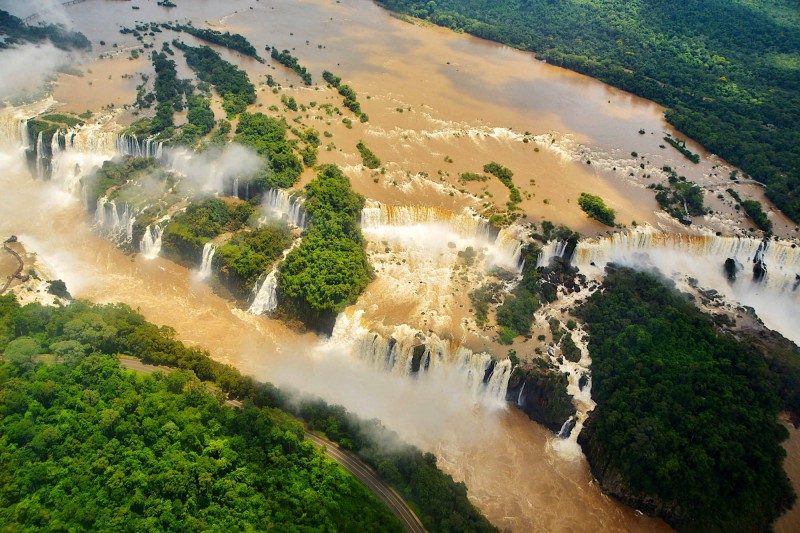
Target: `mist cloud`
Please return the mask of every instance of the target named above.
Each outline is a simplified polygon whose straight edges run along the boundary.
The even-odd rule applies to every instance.
[[[217,151],[200,153],[196,153],[184,148],[170,148],[165,150],[166,167],[185,176],[188,180],[192,189],[199,194],[231,193],[230,181],[237,177],[242,183],[250,180],[264,163],[262,159],[253,151],[236,143],[227,144],[221,152]]]
[[[0,60],[3,66],[3,74],[0,78],[0,98],[5,99],[21,95],[36,93],[46,83],[54,78],[59,69],[70,62],[69,54],[49,44],[38,45],[28,44],[0,52]]]

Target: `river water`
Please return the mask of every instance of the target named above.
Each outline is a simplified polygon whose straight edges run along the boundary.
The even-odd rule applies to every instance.
[[[62,10],[61,16],[96,43],[92,57],[74,58],[83,75],[60,74],[53,96],[65,110],[80,112],[133,102],[139,72],[152,74],[149,63],[127,57],[136,40],[118,33],[120,25],[132,27],[136,21],[187,21],[245,34],[260,51],[267,45],[290,49],[319,81],[323,68],[332,71],[354,87],[371,122],[347,127],[310,104],[341,104],[341,98],[331,89],[298,87],[300,79],[280,65],[265,64],[222,50],[223,56],[246,69],[257,84],[270,72],[307,110],[286,116],[305,126],[332,133],[330,151],[321,148],[320,161],[341,164],[361,194],[385,204],[435,207],[459,212],[467,207],[479,212],[490,202],[505,203],[508,191],[495,182],[458,184],[459,172],[478,172],[491,159],[510,167],[525,198],[521,206],[531,220],[549,219],[591,234],[603,229],[585,217],[575,202],[582,191],[598,194],[617,210],[620,223],[644,222],[680,230],[657,215],[652,193],[644,189],[650,169],[667,164],[693,180],[712,183],[729,170],[711,167],[724,164],[689,141],[689,148],[704,155],[701,165],[691,165],[675,151],[658,147],[668,127],[658,106],[585,77],[540,63],[531,55],[449,31],[402,22],[366,0],[339,3],[331,0],[184,2],[169,11],[152,1],[110,2],[91,0]],[[644,517],[604,496],[592,481],[584,457],[515,410],[476,400],[455,380],[411,379],[380,373],[312,335],[298,335],[279,322],[247,314],[215,294],[189,270],[164,260],[125,256],[107,240],[93,235],[80,202],[57,184],[32,181],[16,147],[5,146],[2,156],[0,233],[15,233],[77,296],[98,302],[122,301],[141,311],[149,321],[174,327],[180,340],[207,347],[214,357],[266,379],[316,393],[363,416],[378,418],[408,441],[437,454],[443,469],[469,486],[470,497],[494,524],[514,531],[669,530],[663,522]],[[404,312],[419,311],[411,299],[398,306],[379,297],[395,278],[387,274],[354,307],[398,324]],[[362,169],[354,144],[363,139],[384,162],[385,175]],[[742,222],[733,209],[720,202],[711,206],[724,212],[706,223],[725,232]],[[279,96],[259,84],[259,111],[280,103]],[[387,272],[409,271],[392,257],[384,264]],[[0,6],[26,16],[19,3],[0,0]],[[789,230],[784,218],[771,214],[780,231]],[[629,153],[645,154],[645,171]],[[181,77],[190,75],[182,59],[177,60]],[[378,255],[383,237],[378,236],[370,245]],[[116,121],[124,124],[135,117],[121,113]],[[111,59],[96,59],[98,52],[115,54]],[[155,45],[174,37],[155,35]],[[415,316],[417,328],[429,325]],[[432,302],[442,296],[432,288]]]

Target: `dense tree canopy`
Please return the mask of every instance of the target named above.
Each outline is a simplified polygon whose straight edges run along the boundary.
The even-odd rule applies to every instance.
[[[188,65],[196,72],[199,79],[205,82],[212,84],[223,98],[223,107],[230,117],[245,111],[248,105],[255,103],[256,98],[254,85],[250,81],[247,73],[234,65],[222,59],[219,53],[207,46],[197,47],[192,47],[175,40],[173,45],[183,51]]]
[[[580,437],[596,475],[621,478],[630,503],[660,514],[679,529],[698,531],[767,531],[771,522],[793,503],[795,496],[781,464],[785,453],[778,443],[787,433],[776,421],[778,409],[777,383],[759,354],[746,349],[731,337],[716,335],[711,322],[685,298],[653,275],[625,269],[610,271],[604,282],[604,290],[591,296],[579,312],[590,332],[589,350],[592,357],[592,397],[598,404]]]
[[[30,26],[22,22],[22,20],[4,10],[0,10],[0,34],[3,38],[0,42],[0,49],[9,47],[23,41],[38,42],[49,40],[58,48],[67,49],[75,48],[80,49],[91,49],[91,42],[81,33],[68,30],[62,25],[55,25],[51,24]]]
[[[429,20],[437,24],[534,52],[550,63],[584,73],[667,106],[667,118],[675,127],[769,186],[768,194],[788,216],[800,222],[800,130],[795,126],[800,120],[800,12],[792,0],[761,2],[745,0],[693,0],[679,3],[662,0],[565,0],[379,0],[386,7]]]
[[[290,253],[280,267],[279,286],[279,295],[284,306],[290,313],[306,321],[309,325],[325,329],[331,328],[336,314],[355,301],[370,281],[371,271],[365,250],[365,245],[358,222],[365,198],[351,190],[349,179],[335,165],[326,165],[319,168],[318,177],[306,186],[306,200],[304,207],[310,218],[309,229],[304,233],[302,243]]]
[[[578,202],[580,206],[587,215],[606,225],[613,227],[615,222],[615,214],[614,210],[606,206],[602,198],[598,196],[585,193],[581,193]]]
[[[296,183],[303,170],[302,162],[294,152],[291,144],[286,137],[286,133],[289,128],[285,120],[270,117],[261,113],[242,113],[236,131],[235,141],[251,148],[267,159],[268,163],[255,179],[256,183],[261,189],[290,187]]]
[[[147,339],[147,327],[136,327],[125,308],[94,308],[78,303],[62,308],[44,308],[35,304],[21,309],[10,297],[1,297],[2,350],[7,362],[0,363],[0,521],[7,528],[29,531],[49,529],[157,531],[176,530],[238,530],[403,531],[397,519],[367,489],[303,438],[303,427],[277,408],[229,408],[188,370],[145,377],[119,368],[116,352],[123,347],[118,336],[132,341],[133,352]],[[33,358],[41,351],[61,355],[62,364],[44,364]]]
[[[468,500],[465,487],[437,468],[435,457],[404,444],[377,420],[362,421],[338,406],[297,396],[240,374],[236,369],[210,359],[206,353],[175,340],[173,329],[147,323],[142,316],[123,305],[89,305],[79,301],[59,308],[31,304],[21,308],[13,296],[0,296],[0,352],[15,362],[0,363],[0,508],[0,519],[5,524],[22,523],[34,530],[42,519],[83,520],[76,528],[108,529],[123,520],[139,529],[160,530],[180,519],[198,529],[269,529],[288,530],[391,531],[398,527],[392,516],[357,484],[303,441],[300,427],[275,408],[290,411],[345,448],[355,451],[412,504],[429,532],[496,531]],[[147,378],[118,370],[115,354],[133,355],[149,363],[179,368],[179,372]],[[225,408],[196,379],[209,382],[245,405],[243,412]],[[43,365],[35,356],[44,351],[62,359],[62,364]],[[63,458],[64,449],[76,454]]]

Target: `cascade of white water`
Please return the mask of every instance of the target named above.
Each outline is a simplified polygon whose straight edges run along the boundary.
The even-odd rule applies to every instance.
[[[526,383],[527,382],[523,382],[523,384],[520,390],[517,401],[517,406],[522,406],[523,404],[523,395]]]
[[[124,204],[121,214],[119,208],[114,200],[110,200],[105,196],[98,198],[94,219],[93,227],[100,233],[108,237],[116,243],[119,244],[131,243],[133,236],[133,228],[136,216],[136,212],[131,208],[129,204]]]
[[[239,198],[239,178],[235,177],[233,180],[232,192],[232,196]]]
[[[260,285],[256,284],[254,287],[255,296],[253,302],[247,312],[256,315],[273,312],[276,308],[278,303],[277,296],[277,265],[269,273]]]
[[[140,243],[140,251],[146,259],[153,259],[159,256],[162,244],[162,237],[164,226],[160,225],[148,225],[145,230]]]
[[[37,136],[36,145],[36,166],[37,178],[41,180],[46,178],[46,156],[44,147],[43,132],[40,131]]]
[[[557,437],[561,439],[565,439],[569,437],[575,425],[575,420],[574,416],[570,416],[562,425],[557,435]]]
[[[306,229],[306,215],[305,211],[302,207],[303,199],[283,189],[270,189],[264,196],[263,205],[267,211],[274,216],[281,217],[286,217],[288,221],[300,228]]]
[[[51,154],[51,158],[55,159],[62,150],[60,140],[65,138],[62,133],[57,132],[52,135],[50,148]]]
[[[211,275],[212,269],[212,261],[217,247],[210,242],[207,242],[204,246],[202,254],[200,269],[200,278],[207,278]]]
[[[163,154],[163,143],[155,141],[150,137],[140,141],[135,135],[119,135],[114,142],[116,152],[122,155],[128,155],[136,157],[144,157],[161,158]]]
[[[420,206],[391,206],[370,200],[366,204],[361,213],[361,223],[363,228],[375,228],[381,226],[412,226],[424,224],[436,224],[447,225],[454,234],[464,238],[473,238],[481,240],[488,240],[490,228],[488,223],[485,219],[470,213],[458,214],[444,208]]]
[[[437,379],[445,386],[458,384],[470,391],[476,400],[487,401],[495,405],[504,405],[512,366],[510,360],[497,361],[487,380],[487,373],[492,365],[492,357],[486,353],[475,353],[454,341],[440,338],[432,333],[426,334],[405,324],[390,328],[387,334],[376,331],[363,322],[363,310],[343,312],[338,317],[331,336],[331,343],[374,368],[401,376],[410,376],[417,370],[416,375],[421,379]]]
[[[30,143],[28,121],[27,119],[20,119],[18,125],[18,134],[20,145],[23,150],[30,150]]]
[[[549,240],[542,248],[542,253],[538,256],[537,267],[547,267],[551,259],[558,258],[564,258],[568,245],[568,241],[564,240]]]
[[[502,228],[499,232],[495,240],[494,245],[502,262],[513,267],[520,273],[525,262],[521,260],[524,243],[511,228]]]
[[[277,295],[278,276],[278,268],[281,262],[285,259],[289,252],[299,245],[303,239],[299,238],[294,241],[290,247],[283,251],[281,259],[276,262],[272,269],[262,283],[256,282],[253,288],[254,299],[247,312],[256,315],[273,312],[277,307],[278,301]]]

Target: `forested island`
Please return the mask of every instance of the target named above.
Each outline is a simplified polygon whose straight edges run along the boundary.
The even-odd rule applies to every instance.
[[[444,26],[535,53],[540,59],[593,77],[668,107],[666,118],[673,126],[757,179],[768,184],[767,195],[791,218],[800,223],[800,132],[796,126],[800,119],[800,68],[800,19],[794,3],[788,0],[766,3],[692,0],[679,6],[669,1],[596,1],[568,3],[543,0],[454,0],[378,0],[385,7]]]

